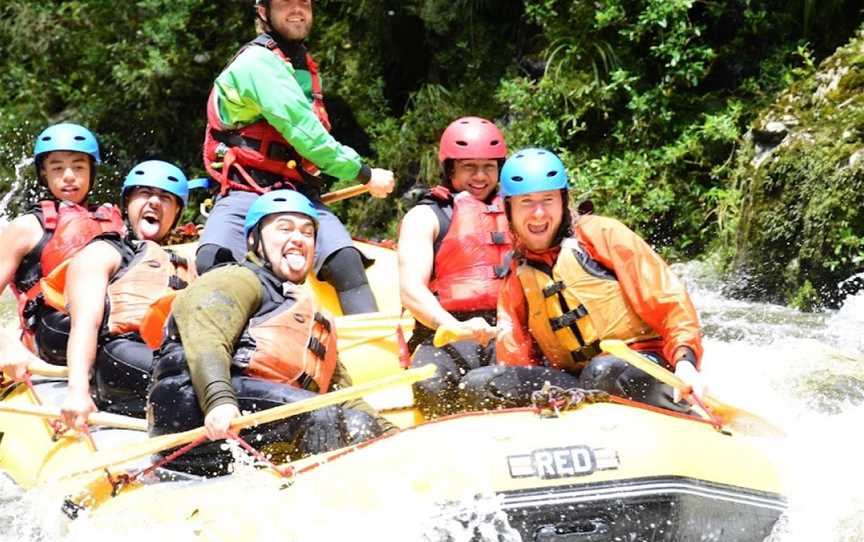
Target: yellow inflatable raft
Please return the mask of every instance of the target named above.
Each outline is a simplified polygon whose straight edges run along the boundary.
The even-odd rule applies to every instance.
[[[270,470],[242,466],[236,474],[211,481],[185,477],[169,480],[163,472],[131,485],[112,485],[102,473],[57,481],[94,454],[87,440],[69,436],[54,437],[52,428],[41,418],[0,412],[0,471],[25,488],[41,485],[58,491],[58,509],[72,518],[88,507],[86,518],[70,521],[71,530],[85,521],[89,528],[118,529],[133,526],[180,525],[189,539],[214,540],[313,539],[437,539],[444,524],[464,530],[468,539],[552,541],[675,540],[764,540],[785,507],[770,440],[716,429],[704,420],[618,400],[574,404],[560,412],[528,408],[458,415],[425,423],[413,409],[409,385],[376,393],[366,398],[405,430],[359,446],[291,463],[292,475],[286,478]],[[400,371],[396,333],[399,313],[395,253],[378,245],[357,245],[377,262],[368,272],[384,315],[343,319],[339,326],[340,354],[358,384]],[[3,404],[34,404],[36,394],[45,402],[60,402],[65,384],[61,379],[42,379],[31,389],[21,383],[0,389]],[[146,433],[120,429],[93,430],[96,446],[101,449],[147,438]],[[335,297],[329,286],[313,282],[312,287],[332,312],[339,312]]]

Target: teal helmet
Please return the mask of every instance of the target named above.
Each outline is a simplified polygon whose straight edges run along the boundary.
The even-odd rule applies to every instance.
[[[250,233],[258,226],[262,219],[269,215],[285,213],[298,213],[308,216],[318,229],[318,212],[307,197],[294,190],[282,189],[268,192],[257,198],[252,204],[247,213],[244,225],[244,237],[248,237]]]
[[[49,127],[38,135],[34,148],[34,159],[38,162],[41,156],[49,152],[62,151],[80,152],[90,155],[96,164],[100,164],[101,160],[98,142],[92,132],[80,125],[71,123],[61,123]]]
[[[45,154],[56,151],[80,152],[89,155],[93,161],[91,172],[91,189],[95,175],[95,165],[101,164],[101,159],[98,141],[92,132],[82,126],[72,123],[60,123],[48,127],[37,136],[33,153],[37,179],[44,184],[45,182],[41,174],[42,160]]]
[[[188,201],[189,186],[185,174],[177,167],[169,163],[159,160],[148,160],[133,167],[126,177],[122,187],[121,198],[124,209],[128,192],[135,187],[151,187],[160,189],[172,194],[181,202],[181,207],[185,207]]]
[[[539,148],[527,148],[515,153],[506,160],[500,174],[500,191],[502,196],[506,198],[530,193],[554,190],[566,190],[568,186],[568,179],[566,170],[562,161],[551,151]]]

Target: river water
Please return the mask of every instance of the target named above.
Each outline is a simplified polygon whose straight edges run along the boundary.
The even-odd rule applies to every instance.
[[[796,542],[800,541],[847,542],[864,540],[864,495],[861,463],[864,456],[864,440],[860,436],[864,413],[864,292],[849,298],[838,311],[807,315],[784,307],[733,300],[721,295],[722,285],[708,266],[696,262],[675,267],[687,282],[703,322],[706,339],[703,370],[713,393],[727,402],[763,415],[788,431],[778,463],[788,490],[789,510],[775,528],[768,542]],[[72,540],[151,540],[156,536],[170,541],[192,537],[179,526],[130,525],[126,533],[88,533],[86,526],[63,538],[53,522],[44,519],[57,516],[57,505],[34,492],[25,493],[0,476],[0,542]],[[470,536],[458,521],[427,528],[419,540],[470,540]],[[482,512],[490,540],[518,540],[502,522],[492,503],[492,509]],[[7,328],[14,321],[9,295],[0,300],[0,320]]]

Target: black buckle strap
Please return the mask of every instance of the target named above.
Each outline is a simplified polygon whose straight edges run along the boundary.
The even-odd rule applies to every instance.
[[[318,391],[318,387],[311,376],[307,373],[303,372],[298,379],[298,385],[303,389],[311,391]]]
[[[315,337],[310,337],[308,342],[307,347],[316,357],[320,359],[324,359],[327,351],[325,346]]]
[[[564,290],[565,284],[561,281],[555,281],[554,283],[547,286],[543,288],[542,292],[545,298],[551,297],[555,295]]]
[[[165,250],[168,254],[170,262],[176,267],[189,268],[188,260],[184,257],[171,250]]]
[[[236,147],[250,149],[260,153],[261,151],[262,141],[258,139],[245,136],[237,133],[217,131],[211,131],[213,139],[230,147]],[[285,162],[293,160],[299,165],[301,157],[293,147],[279,142],[271,142],[268,146],[266,153],[267,158],[278,161]]]
[[[168,286],[173,290],[180,290],[184,289],[188,286],[188,282],[176,275],[172,275],[168,280]]]
[[[587,316],[588,312],[584,305],[580,305],[575,309],[567,312],[556,318],[550,318],[550,324],[554,332],[564,328],[572,326],[580,319]]]
[[[491,240],[494,245],[503,245],[507,244],[506,236],[505,232],[490,232]]]
[[[316,322],[324,328],[327,333],[331,332],[331,327],[330,322],[323,314],[319,312],[315,312],[313,316],[314,321]]]
[[[261,140],[256,139],[243,136],[238,133],[213,130],[211,132],[213,139],[230,147],[238,147],[250,149],[256,151],[260,151],[261,144]]]

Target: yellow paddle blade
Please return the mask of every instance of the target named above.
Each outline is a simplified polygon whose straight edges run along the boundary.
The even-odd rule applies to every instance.
[[[231,423],[231,428],[237,430],[293,416],[361,397],[388,387],[409,384],[432,377],[435,373],[435,365],[427,365],[422,367],[408,370],[370,382],[323,394],[300,401],[283,405],[241,416]],[[97,453],[87,462],[61,477],[66,478],[107,468],[189,443],[205,436],[204,426],[188,431],[155,437],[141,443],[135,443]]]
[[[433,344],[437,349],[453,342],[471,339],[473,338],[473,333],[466,329],[449,327],[450,326],[442,325],[437,328],[433,340]]]
[[[712,396],[706,394],[701,398],[704,404],[722,423],[735,431],[752,436],[769,436],[776,437],[785,436],[785,432],[775,425],[752,413],[725,403]],[[676,389],[685,397],[689,396],[692,388],[680,378],[663,367],[642,356],[628,347],[622,340],[605,340],[600,343],[601,349],[642,370],[658,380],[671,386]]]
[[[90,425],[134,430],[141,431],[147,431],[147,424],[145,420],[131,417],[108,413],[96,412],[89,415],[87,422]],[[0,412],[34,416],[45,418],[58,418],[62,417],[61,409],[51,407],[21,403],[0,403]]]

